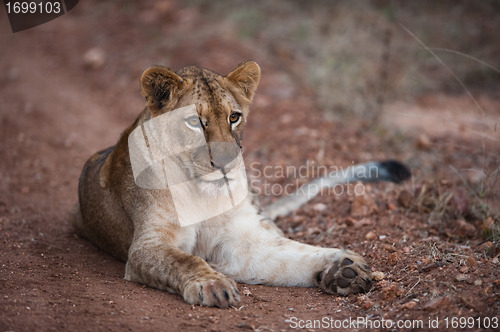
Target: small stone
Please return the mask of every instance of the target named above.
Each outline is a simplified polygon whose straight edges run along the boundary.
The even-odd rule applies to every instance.
[[[254,331],[256,326],[252,325],[245,323],[239,323],[238,325],[237,323],[237,327],[243,329],[248,329]],[[290,319],[289,322],[291,322]]]
[[[367,310],[373,307],[374,305],[374,303],[370,301],[365,301],[367,302],[363,303],[362,308],[366,310]]]
[[[279,120],[280,120],[281,123],[286,124],[290,123],[294,118],[291,114],[285,114],[281,116]]]
[[[354,196],[353,201],[351,205],[351,216],[356,217],[364,217],[372,214],[378,211],[377,205],[374,201],[370,196],[365,194],[365,195]]]
[[[374,305],[374,304],[366,295],[362,295],[358,297],[357,302],[358,300],[358,305],[360,305],[363,309],[367,310],[373,307]]]
[[[460,267],[459,271],[464,274],[469,272],[469,267],[467,266],[463,266],[461,267]]]
[[[321,229],[317,228],[319,227],[314,227],[309,229],[308,228],[307,232],[309,236],[311,236],[321,234]]]
[[[376,236],[375,232],[371,231],[369,232],[365,235],[365,239],[368,240],[375,240],[377,238],[377,234]]]
[[[431,259],[428,257],[424,257],[421,261],[421,263],[426,265],[431,263]]]
[[[326,205],[322,203],[318,203],[313,206],[313,210],[320,212],[325,210],[327,209],[327,205]]]
[[[416,141],[416,147],[421,150],[429,150],[432,144],[430,138],[425,134],[423,133],[419,135]]]
[[[439,308],[448,306],[450,304],[451,300],[449,297],[445,296],[446,297],[441,297],[433,299],[429,301],[423,306],[424,310],[429,311],[434,311]]]
[[[397,200],[399,205],[406,208],[410,207],[410,205],[413,199],[413,195],[408,191],[406,190],[402,190],[399,195]]]
[[[396,250],[396,248],[390,244],[384,244],[383,247],[385,250],[391,253],[394,253]]]
[[[354,228],[362,228],[360,227],[371,225],[372,223],[371,219],[367,218],[362,218],[364,219],[359,220],[354,223]]]
[[[410,253],[411,250],[410,247],[404,247],[403,250],[403,252],[407,254]]]
[[[377,281],[381,281],[382,280],[385,278],[385,274],[383,272],[379,271],[374,271],[376,272],[372,272],[372,274],[373,280]]]
[[[350,227],[351,225],[352,227],[355,223],[355,220],[352,218],[346,218],[345,220],[345,224]]]
[[[499,263],[499,259],[497,255],[496,257],[495,257],[490,261],[494,264],[498,264]]]
[[[398,256],[396,252],[393,252],[389,257],[387,260],[387,264],[391,265],[392,266],[396,265],[398,261]]]
[[[106,60],[105,52],[101,49],[96,47],[88,50],[83,56],[83,61],[86,67],[93,69],[97,69],[101,68],[104,64]]]
[[[474,285],[477,286],[482,286],[483,282],[481,279],[478,279],[474,281]]]
[[[412,301],[406,303],[401,306],[402,309],[410,310],[414,308],[417,304],[416,302]]]
[[[455,281],[462,282],[462,281],[466,281],[468,278],[468,276],[464,274],[457,274],[455,277]]]
[[[394,283],[393,283],[388,286],[382,289],[382,295],[385,301],[393,301],[396,297],[398,293],[399,289],[399,288],[398,284]]]
[[[474,267],[478,265],[478,264],[474,257],[470,256],[468,256],[466,260],[466,264],[471,267]]]
[[[389,286],[390,282],[386,280],[381,280],[378,284],[380,288],[384,288]]]
[[[368,300],[368,297],[365,295],[359,295],[357,299],[358,305],[361,305]]]

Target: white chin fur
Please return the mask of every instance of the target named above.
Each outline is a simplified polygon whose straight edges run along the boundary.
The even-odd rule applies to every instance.
[[[201,177],[200,175],[200,179],[207,182],[217,181],[223,179],[224,177],[223,173],[221,171],[217,170],[216,171],[202,175]]]

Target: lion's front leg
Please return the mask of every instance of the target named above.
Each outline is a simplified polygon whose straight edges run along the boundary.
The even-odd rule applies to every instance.
[[[128,259],[126,266],[125,279],[144,284],[159,289],[171,291],[182,295],[185,301],[191,304],[197,304],[224,308],[239,304],[240,296],[236,284],[233,280],[214,270],[201,258],[187,253],[174,246],[175,236],[171,230],[157,227],[152,227],[138,231],[129,250]]]
[[[351,251],[331,248],[322,248],[300,243],[283,237],[259,221],[259,215],[252,220],[246,219],[244,223],[236,221],[231,226],[231,230],[226,232],[220,242],[224,244],[211,258],[209,262],[214,269],[229,276],[240,282],[254,284],[263,284],[275,286],[288,286],[319,287],[328,293],[334,293],[344,295],[368,291],[372,284],[372,277],[369,266],[361,256]]]

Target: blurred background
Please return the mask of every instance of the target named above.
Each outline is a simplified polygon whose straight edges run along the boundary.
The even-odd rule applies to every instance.
[[[188,8],[201,8],[209,25],[197,34],[186,39],[203,40],[211,36],[223,36],[228,39],[237,39],[258,52],[259,56],[280,65],[280,69],[302,84],[315,94],[315,100],[322,109],[336,113],[373,117],[380,109],[384,102],[418,97],[423,94],[441,92],[448,94],[466,94],[464,86],[472,92],[498,96],[499,71],[497,58],[499,43],[497,33],[500,23],[496,18],[500,10],[500,3],[496,1],[483,1],[479,3],[468,1],[413,2],[409,1],[369,1],[361,3],[345,1],[216,1],[188,1]]]
[[[85,0],[63,16],[38,27],[12,34],[3,5],[0,8],[0,225],[8,254],[17,253],[29,264],[47,250],[45,243],[75,246],[67,214],[77,199],[77,179],[86,160],[95,152],[115,144],[123,130],[132,123],[145,105],[139,89],[139,78],[148,65],[161,64],[177,70],[186,65],[199,65],[225,75],[247,58],[257,61],[262,69],[262,80],[253,104],[243,143],[246,165],[258,163],[249,173],[252,178],[266,166],[345,166],[372,160],[399,159],[411,167],[413,179],[399,187],[387,184],[369,186],[362,202],[350,197],[322,196],[290,217],[277,221],[289,237],[309,243],[332,246],[360,246],[360,252],[376,252],[373,263],[383,265],[388,254],[370,243],[369,230],[388,235],[393,243],[412,243],[411,259],[398,261],[398,270],[408,270],[413,261],[422,261],[421,256],[437,257],[426,241],[442,243],[442,252],[453,252],[460,245],[460,254],[468,250],[489,259],[480,266],[490,269],[483,274],[498,276],[498,265],[487,265],[499,253],[500,213],[500,1],[496,0],[391,1],[219,0],[109,1]],[[310,179],[275,176],[255,181],[256,185],[289,184],[299,186]],[[71,258],[81,266],[85,251]],[[12,262],[4,272],[20,271]],[[277,197],[263,195],[264,204]],[[416,289],[428,287],[423,281]]]

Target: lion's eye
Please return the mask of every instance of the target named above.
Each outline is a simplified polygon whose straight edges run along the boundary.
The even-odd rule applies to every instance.
[[[191,116],[185,120],[187,125],[192,128],[199,128],[201,127],[201,123],[199,117],[197,116]]]
[[[235,112],[233,112],[229,117],[229,121],[231,124],[235,124],[239,122],[241,117],[241,113]]]

